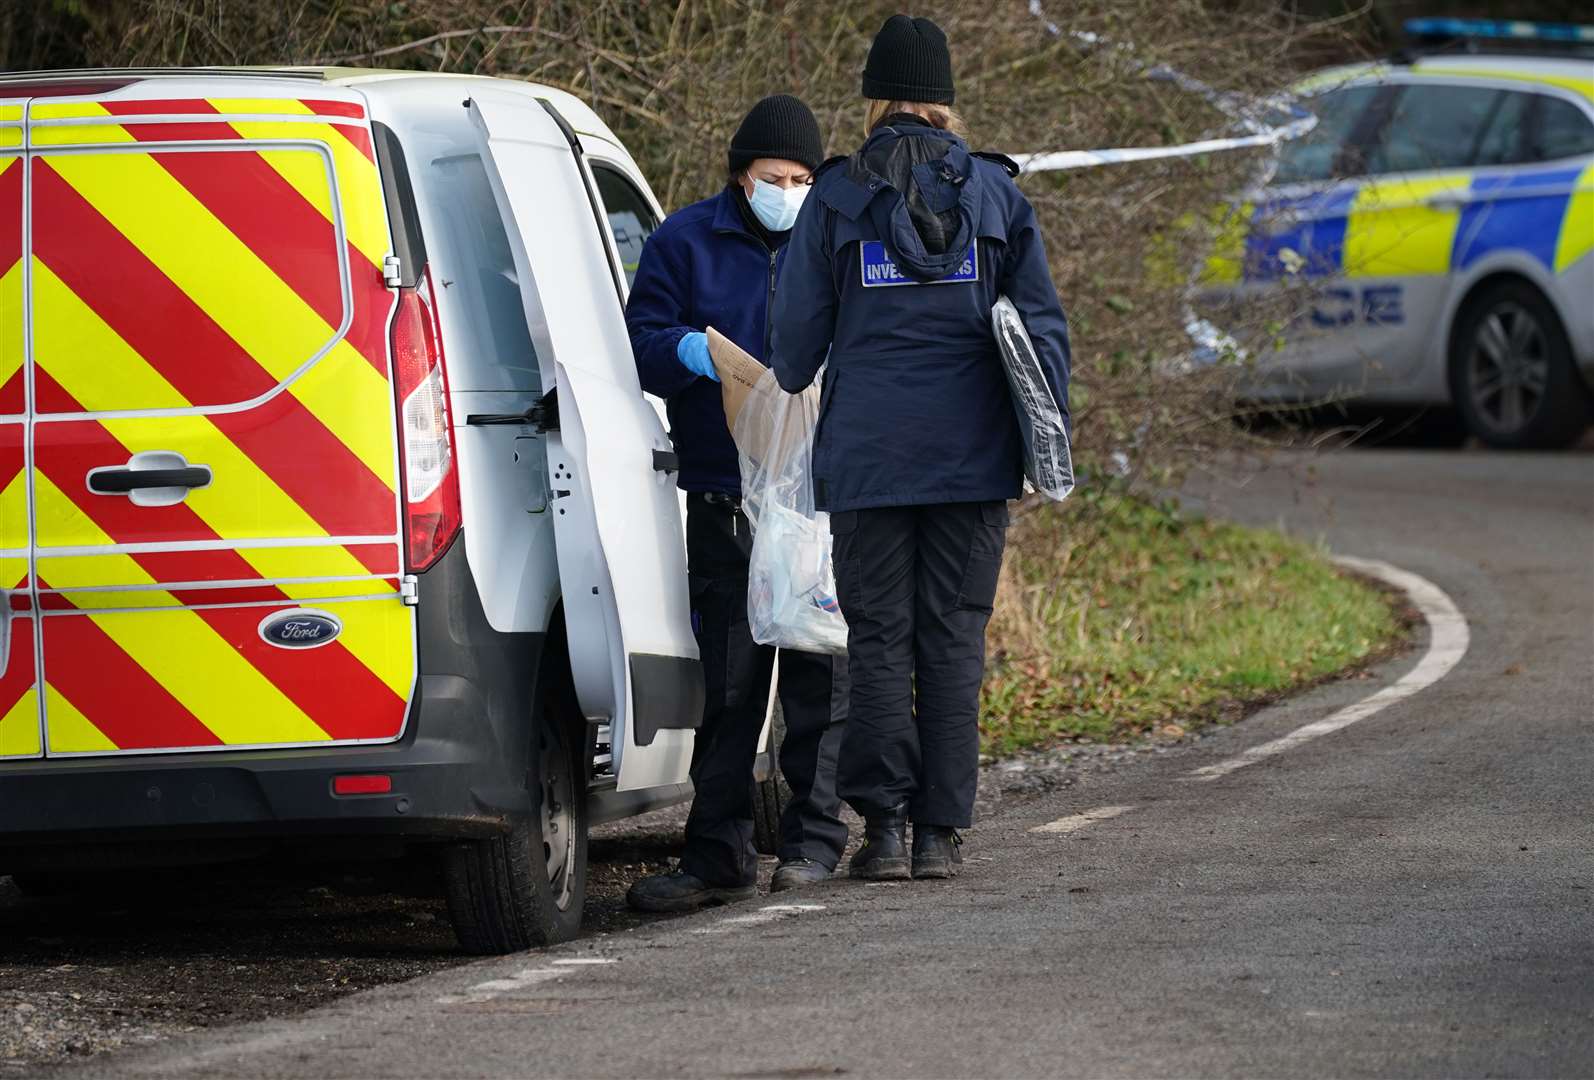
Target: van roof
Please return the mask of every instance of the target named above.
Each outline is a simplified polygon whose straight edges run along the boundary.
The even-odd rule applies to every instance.
[[[466,81],[512,82],[539,98],[547,98],[574,129],[583,134],[596,136],[618,144],[619,140],[587,103],[559,88],[528,81],[446,72],[317,65],[87,68],[0,72],[0,97],[5,95],[8,87],[26,87],[26,93],[39,97],[49,93],[49,84],[60,84],[66,94],[93,93],[113,83],[118,90],[122,85],[148,81],[204,78],[285,81],[352,87],[400,79],[428,79]]]

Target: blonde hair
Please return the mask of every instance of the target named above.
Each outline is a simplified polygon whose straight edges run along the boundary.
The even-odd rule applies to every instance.
[[[868,99],[866,119],[866,136],[874,131],[889,116],[899,113],[910,113],[926,120],[934,127],[948,131],[962,138],[967,138],[967,128],[961,116],[949,106],[941,104],[892,100]]]

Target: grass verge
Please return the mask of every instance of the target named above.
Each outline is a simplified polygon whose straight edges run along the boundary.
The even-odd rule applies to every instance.
[[[999,756],[1070,740],[1121,742],[1151,735],[1178,736],[1191,724],[1211,720],[1226,706],[1249,704],[1360,664],[1392,647],[1404,631],[1397,604],[1374,586],[1336,570],[1317,549],[1277,533],[1217,522],[1181,513],[1174,504],[1158,504],[1114,493],[1080,492],[1064,507],[1046,505],[1020,518],[1013,527],[992,627],[981,723],[983,753]]]

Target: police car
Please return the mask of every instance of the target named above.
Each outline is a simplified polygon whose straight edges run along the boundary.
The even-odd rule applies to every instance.
[[[1239,206],[1235,228],[1204,269],[1206,303],[1273,297],[1293,288],[1300,300],[1281,349],[1258,360],[1249,394],[1266,402],[1305,402],[1350,398],[1378,406],[1453,408],[1467,430],[1488,445],[1505,448],[1556,447],[1577,439],[1592,416],[1594,376],[1594,28],[1426,19],[1407,24],[1424,50],[1405,59],[1326,70],[1297,88],[1319,121],[1310,135],[1282,145],[1268,182]]]
[[[683,799],[704,684],[691,624],[675,462],[658,411],[641,395],[623,319],[628,267],[662,213],[630,154],[587,105],[550,87],[481,78],[299,69],[21,73],[0,78],[0,871],[35,893],[148,863],[242,859],[282,848],[341,861],[426,854],[442,863],[455,929],[467,949],[496,953],[570,936],[581,919],[588,824]]]

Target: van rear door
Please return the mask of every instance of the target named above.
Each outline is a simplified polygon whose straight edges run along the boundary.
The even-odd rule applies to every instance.
[[[548,459],[565,615],[577,692],[587,717],[610,722],[619,791],[681,782],[689,768],[694,730],[701,722],[704,682],[691,621],[679,502],[672,470],[673,450],[657,414],[641,392],[624,324],[621,269],[611,261],[606,222],[574,134],[553,109],[511,88],[484,87],[468,102],[496,198],[507,222],[522,297],[542,367],[542,386],[556,388],[559,429],[548,434]]]
[[[319,83],[233,79],[144,80],[108,93],[32,100],[28,109],[29,280],[34,539],[48,755],[88,755],[383,742],[400,736],[415,682],[414,611],[402,601],[395,408],[386,333],[395,295],[383,280],[391,243],[362,100]]]

